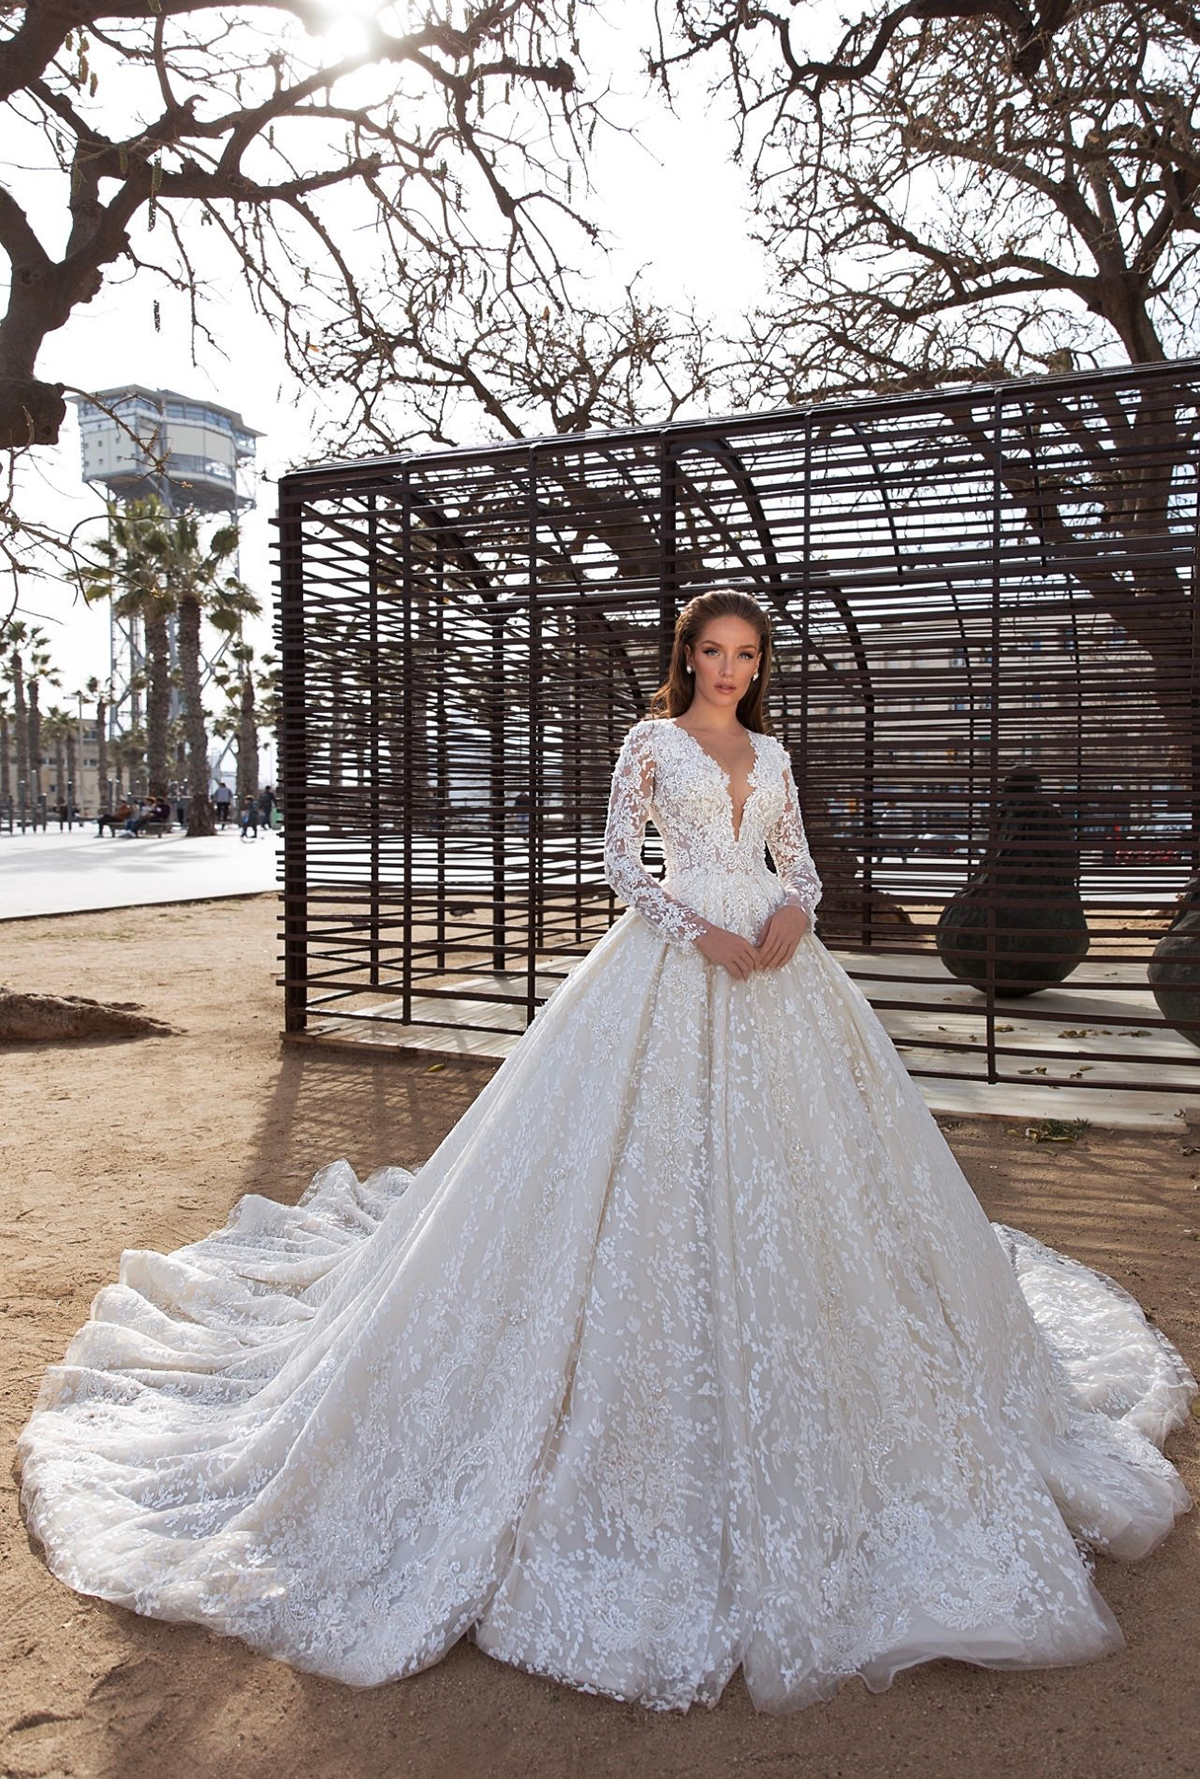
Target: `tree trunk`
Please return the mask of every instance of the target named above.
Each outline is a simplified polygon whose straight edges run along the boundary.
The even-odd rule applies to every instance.
[[[139,618],[135,611],[129,616],[130,678],[129,692],[130,700],[130,728],[140,729],[143,724],[141,693],[143,676],[146,660],[144,627],[139,635]]]
[[[148,674],[146,707],[148,789],[151,795],[166,797],[169,793],[167,758],[170,705],[170,677],[168,631],[165,613],[155,610],[144,613],[144,628]]]
[[[214,815],[209,799],[208,743],[202,699],[200,664],[200,642],[201,610],[199,600],[185,594],[180,603],[178,641],[187,747],[188,802],[187,831],[188,837],[206,837],[215,833]]]
[[[0,378],[0,448],[21,450],[31,445],[52,445],[58,442],[59,431],[66,414],[66,405],[62,392],[62,385],[50,384],[31,376],[2,374]]]
[[[64,742],[61,733],[56,731],[54,737],[55,769],[55,801],[57,805],[61,805],[67,800],[66,793],[66,772]]]
[[[1147,539],[1165,535],[1170,528],[1171,464],[1186,459],[1187,443],[1177,410],[1150,384],[1124,420],[1116,402],[1100,415],[1112,423],[1114,441],[1124,460],[1120,481],[1113,475],[1113,449],[1102,434],[1092,437],[1086,408],[1078,416],[1053,393],[1032,390],[1024,409],[1026,432],[1036,440],[1039,421],[1056,431],[1068,427],[1081,458],[1076,483],[1094,473],[1097,498],[1106,504],[1111,529],[1102,542],[1076,528],[1047,477],[1031,488],[1028,464],[1014,448],[994,465],[1009,497],[1025,506],[1028,525],[1050,562],[1061,566],[1068,581],[1089,596],[1094,608],[1106,612],[1150,658],[1154,697],[1164,725],[1162,748],[1178,750],[1180,759],[1190,760],[1193,741],[1193,714],[1180,666],[1190,658],[1192,621],[1186,588],[1173,568],[1147,563]],[[947,414],[977,448],[982,465],[993,465],[994,441],[957,405],[947,405]]]
[[[14,732],[16,767],[16,793],[18,801],[23,805],[29,801],[29,765],[27,712],[22,665],[19,653],[14,650],[11,657],[12,665],[14,702]]]
[[[75,804],[79,801],[81,788],[79,781],[79,760],[76,731],[73,725],[67,728],[65,739],[66,765],[66,784],[63,791],[68,805],[69,815],[73,816]]]
[[[238,790],[239,808],[244,805],[245,797],[257,797],[259,772],[258,743],[253,676],[248,665],[242,685],[238,747]]]
[[[35,798],[40,796],[42,787],[41,772],[42,761],[41,728],[38,682],[36,678],[31,678],[28,683],[28,713],[27,717],[30,788],[31,796]]]
[[[0,715],[0,802],[7,804],[12,797],[12,778],[10,756],[10,725],[8,715]]]
[[[98,781],[97,812],[109,812],[111,808],[108,780],[108,748],[106,731],[107,709],[107,701],[101,697],[97,702],[97,747]]]

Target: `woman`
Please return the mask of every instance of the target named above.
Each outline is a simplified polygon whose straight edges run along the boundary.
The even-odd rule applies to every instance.
[[[740,1663],[757,1707],[779,1713],[829,1695],[853,1674],[882,1691],[899,1668],[942,1655],[997,1667],[1085,1661],[1119,1647],[1122,1633],[1090,1578],[1093,1548],[1134,1559],[1155,1547],[1191,1500],[1160,1447],[1197,1388],[1181,1357],[1116,1284],[985,1216],[871,1007],[811,930],[819,891],[786,752],[763,726],[772,649],[767,616],[746,594],[714,591],[680,614],[669,679],[625,740],[613,779],[604,853],[611,882],[631,905],[555,993],[456,1127],[415,1176],[389,1167],[361,1184],[343,1161],[317,1175],[295,1209],[247,1194],[221,1230],[169,1256],[131,1250],[43,1388],[20,1442],[26,1519],[63,1581],[149,1615],[200,1622],[299,1667],[367,1687],[434,1663],[464,1632],[499,1660],[659,1709],[714,1703]],[[660,885],[639,862],[648,810],[663,834],[669,869]]]

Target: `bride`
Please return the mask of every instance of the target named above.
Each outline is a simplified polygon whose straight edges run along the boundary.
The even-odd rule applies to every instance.
[[[694,598],[679,615],[669,678],[625,739],[613,778],[604,852],[610,882],[630,906],[555,992],[455,1128],[416,1174],[386,1167],[361,1183],[344,1160],[318,1172],[295,1208],[249,1193],[222,1229],[169,1255],[129,1249],[60,1363],[48,1369],[19,1444],[25,1521],[62,1582],[147,1615],[200,1623],[294,1666],[365,1688],[434,1664],[464,1633],[491,1656],[577,1687],[662,1709],[714,1704],[739,1664],[756,1707],[782,1713],[831,1695],[851,1676],[882,1692],[899,1669],[940,1656],[998,1668],[1083,1662],[1121,1647],[1123,1633],[1093,1582],[1093,1551],[1137,1560],[1161,1541],[1191,1499],[1161,1448],[1197,1389],[1183,1358],[1116,1283],[985,1215],[871,1007],[811,928],[819,891],[788,758],[764,716],[772,658],[768,614],[746,593],[718,590]],[[640,862],[648,812],[666,846],[662,884]]]

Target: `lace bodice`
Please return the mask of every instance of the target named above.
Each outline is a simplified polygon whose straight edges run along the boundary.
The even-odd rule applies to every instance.
[[[669,719],[650,719],[635,724],[625,738],[613,775],[604,844],[606,880],[667,942],[691,949],[711,918],[700,911],[734,883],[766,892],[771,907],[790,902],[813,914],[821,896],[821,884],[807,844],[792,767],[785,747],[773,737],[749,731],[755,759],[737,832],[729,775],[695,737]],[[647,817],[651,815],[662,838],[667,869],[661,884],[641,861]],[[766,870],[764,846],[769,847],[778,877]]]

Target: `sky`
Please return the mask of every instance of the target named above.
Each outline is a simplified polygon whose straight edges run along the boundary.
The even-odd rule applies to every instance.
[[[601,132],[588,168],[594,190],[581,206],[611,237],[612,253],[589,268],[599,289],[609,278],[615,294],[634,271],[644,267],[650,294],[667,303],[692,298],[709,315],[735,317],[755,305],[763,290],[763,262],[747,231],[745,178],[731,162],[732,132],[706,102],[699,82],[680,89],[677,116],[647,90],[638,55],[647,34],[649,8],[632,0],[610,0],[584,46],[594,77],[605,73],[613,86],[605,110],[624,129]],[[91,303],[76,310],[67,325],[45,342],[38,373],[85,390],[133,383],[176,390],[239,410],[246,423],[261,432],[252,487],[257,503],[242,519],[241,572],[269,610],[271,594],[270,525],[277,477],[295,463],[311,459],[319,409],[289,378],[277,340],[236,280],[228,279],[207,303],[206,318],[222,349],[220,356],[202,343],[192,364],[185,301],[152,274],[115,274]],[[104,608],[87,608],[69,586],[41,583],[29,589],[22,612],[47,628],[66,694],[108,669],[108,616]],[[78,436],[72,407],[57,450],[37,454],[34,470],[27,470],[22,504],[28,514],[70,526],[104,510],[99,495],[81,482]],[[247,630],[259,651],[272,645],[267,618]],[[152,326],[155,299],[161,309],[161,332]]]

